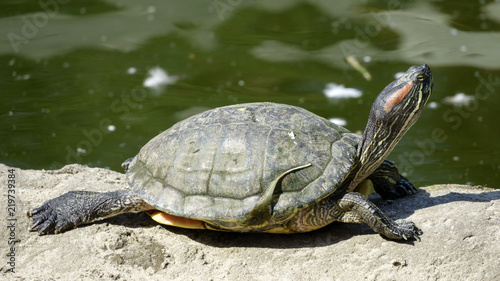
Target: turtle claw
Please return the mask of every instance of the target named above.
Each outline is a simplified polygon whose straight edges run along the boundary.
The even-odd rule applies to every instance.
[[[416,194],[418,191],[416,187],[405,177],[401,175],[400,181],[397,184],[395,188],[395,192],[400,195],[399,197]]]
[[[65,201],[65,200],[68,195],[64,195],[48,201],[43,204],[43,205],[28,212],[27,215],[32,218],[32,224],[29,229],[29,231],[34,232],[38,232],[39,235],[44,235],[52,233],[56,234],[61,232],[72,227],[76,226],[79,221],[78,216],[72,216],[64,213],[64,206],[60,203]]]
[[[413,222],[401,219],[394,221],[394,226],[395,227],[390,230],[392,233],[386,236],[389,238],[396,239],[401,239],[407,240],[414,239],[419,241],[420,242],[421,240],[420,235],[422,235],[423,231],[416,226]]]
[[[373,183],[375,191],[382,196],[383,199],[388,200],[396,199],[415,194],[417,193],[417,189],[407,178],[400,174],[394,162],[387,160],[385,160],[374,173],[368,177]]]
[[[47,203],[39,207],[34,209],[28,213],[28,217],[32,217],[33,223],[28,230],[33,232],[37,231],[39,235],[44,235],[53,232],[55,223],[57,216],[56,217]]]

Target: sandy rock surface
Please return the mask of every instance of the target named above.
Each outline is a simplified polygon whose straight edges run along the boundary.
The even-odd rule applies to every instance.
[[[500,280],[500,190],[454,185],[439,185],[422,188],[417,195],[387,203],[374,194],[371,198],[389,217],[411,219],[424,231],[421,242],[396,242],[385,239],[364,225],[336,223],[314,232],[294,235],[246,234],[180,229],[158,225],[145,214],[125,214],[55,235],[40,236],[28,230],[30,222],[25,213],[47,200],[71,190],[110,191],[127,187],[124,174],[104,169],[70,165],[55,171],[21,170],[0,164],[1,207],[0,214],[0,280]],[[14,187],[8,188],[8,179],[15,179]]]

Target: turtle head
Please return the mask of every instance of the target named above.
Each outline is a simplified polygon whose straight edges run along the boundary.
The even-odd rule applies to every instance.
[[[361,141],[359,144],[354,166],[358,167],[351,185],[348,191],[352,191],[362,180],[368,176],[383,162],[410,127],[416,122],[432,92],[433,82],[433,78],[430,68],[425,64],[421,66],[412,66],[398,79],[389,84],[378,96],[372,106],[368,122]]]

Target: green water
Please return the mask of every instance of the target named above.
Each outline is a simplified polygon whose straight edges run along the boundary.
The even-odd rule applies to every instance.
[[[214,1],[69,1],[8,1],[0,4],[0,100],[0,162],[13,166],[32,169],[55,169],[69,163],[78,163],[121,171],[120,164],[126,159],[135,155],[148,140],[182,119],[207,109],[236,103],[269,101],[298,105],[326,118],[340,118],[347,121],[346,127],[354,132],[364,130],[371,105],[377,94],[394,79],[395,73],[406,71],[410,65],[428,64],[434,73],[434,92],[420,119],[401,141],[390,156],[417,186],[444,183],[478,184],[499,187],[500,171],[499,113],[500,103],[500,2],[488,1],[275,1],[218,0]],[[156,67],[165,70],[176,81],[158,90],[143,86],[150,70]],[[362,97],[342,99],[327,98],[323,92],[329,82],[362,91]],[[352,55],[372,74],[369,82],[344,59]],[[461,106],[446,103],[445,99],[459,93],[473,97],[469,103]]]

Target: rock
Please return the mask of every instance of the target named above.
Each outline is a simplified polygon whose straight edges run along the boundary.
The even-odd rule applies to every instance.
[[[39,236],[27,230],[31,222],[25,212],[48,200],[71,190],[109,191],[126,188],[127,184],[124,174],[104,169],[70,165],[55,171],[22,170],[0,164],[0,179],[2,207],[0,213],[1,222],[0,243],[0,274],[10,280],[75,280],[84,279],[125,280],[242,280],[293,280],[407,280],[410,275],[412,280],[500,280],[500,190],[459,185],[438,185],[421,188],[417,195],[387,203],[374,194],[371,198],[391,218],[413,220],[424,232],[421,241],[397,242],[385,239],[364,225],[335,223],[314,232],[290,235],[234,233],[182,229],[158,225],[145,214],[125,214],[56,235]],[[14,179],[14,186],[8,187],[9,179]]]

